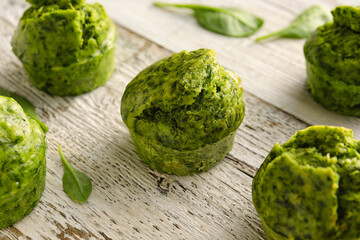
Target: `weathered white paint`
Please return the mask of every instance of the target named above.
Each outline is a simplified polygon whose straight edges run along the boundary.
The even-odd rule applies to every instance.
[[[0,5],[0,86],[24,95],[34,103],[42,120],[49,126],[50,130],[47,134],[47,181],[45,191],[40,203],[30,215],[12,227],[0,231],[0,239],[181,239],[263,239],[261,223],[251,203],[251,184],[253,176],[275,142],[285,141],[297,130],[305,128],[306,124],[287,114],[251,94],[251,83],[265,85],[280,76],[280,83],[287,79],[304,78],[300,49],[301,41],[279,41],[258,45],[253,44],[250,40],[227,38],[203,31],[186,16],[173,14],[149,7],[150,17],[145,12],[140,0],[122,1],[104,0],[111,15],[123,25],[130,27],[130,31],[118,25],[119,35],[116,70],[106,85],[90,93],[77,97],[52,97],[35,89],[30,84],[20,63],[12,53],[9,43],[15,26],[21,14],[28,5],[24,0],[1,0]],[[233,150],[218,166],[206,173],[192,176],[181,177],[154,172],[141,162],[137,156],[127,130],[119,114],[121,97],[127,83],[142,69],[157,60],[169,55],[171,52],[151,42],[157,42],[173,51],[211,46],[219,41],[223,44],[215,46],[222,64],[231,67],[241,75],[247,90],[244,95],[246,103],[246,117],[237,134]],[[60,143],[69,162],[86,173],[93,180],[93,192],[86,204],[78,204],[71,201],[63,191],[61,182],[63,171],[57,148]],[[262,31],[264,33],[286,24],[287,20],[311,1],[285,3],[270,1],[255,1],[250,10],[258,10],[260,15],[268,13],[268,22]],[[289,96],[276,91],[277,83],[272,83],[273,88],[263,92],[262,97],[270,103],[282,101],[291,102]],[[224,50],[233,52],[243,58],[230,58],[237,64],[234,68]],[[154,22],[150,27],[143,22],[143,17]],[[245,2],[233,1],[227,3],[244,6]],[[156,26],[169,28],[164,31],[156,30]],[[159,17],[168,23],[158,25]],[[303,100],[304,110],[308,109],[307,100]],[[146,38],[140,37],[132,32],[141,32]],[[269,99],[265,98],[269,92],[274,95]],[[311,103],[316,111],[323,111]],[[207,2],[216,4],[216,0]]]

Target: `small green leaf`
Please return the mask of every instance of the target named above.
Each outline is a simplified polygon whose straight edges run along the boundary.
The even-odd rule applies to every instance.
[[[17,101],[20,106],[21,104],[21,106],[26,114],[36,120],[45,133],[48,131],[48,127],[39,119],[36,113],[35,107],[34,106],[30,101],[23,97],[13,92],[11,92],[2,88],[0,88],[0,96],[10,97]]]
[[[186,8],[194,10],[194,16],[199,24],[206,29],[223,35],[235,37],[244,37],[249,36],[255,33],[263,24],[263,20],[250,12],[239,9],[233,8],[217,8],[203,5],[183,4],[154,3],[155,6],[162,7],[169,7]]]
[[[332,20],[332,17],[329,11],[323,7],[318,5],[314,5],[307,9],[295,18],[288,27],[276,32],[257,38],[256,41],[260,41],[269,38],[292,38],[297,39],[308,38],[316,29],[318,27]]]
[[[63,153],[61,148],[59,144],[58,148],[64,168],[63,184],[63,188],[65,192],[72,200],[80,202],[86,202],[90,195],[92,191],[92,184],[90,179],[86,175],[70,165],[63,154]]]

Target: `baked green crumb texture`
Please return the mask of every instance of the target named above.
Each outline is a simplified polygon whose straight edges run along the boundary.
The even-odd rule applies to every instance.
[[[81,0],[27,0],[33,5],[27,9],[20,20],[11,42],[13,51],[22,63],[32,84],[39,89],[54,95],[77,95],[88,92],[105,83],[108,78],[110,77],[114,67],[114,57],[117,34],[116,29],[114,25],[107,15],[103,7],[99,4],[86,4]]]
[[[328,23],[318,28],[306,42],[304,48],[304,52],[306,60],[307,76],[307,86],[316,101],[320,103],[328,109],[347,115],[360,116],[360,47],[360,7],[340,6],[332,11],[334,22]]]
[[[232,72],[219,65],[216,59],[214,50],[206,49],[200,49],[192,52],[184,51],[174,54],[155,63],[140,72],[127,86],[121,102],[121,115],[130,132],[137,152],[141,159],[153,169],[171,174],[186,175],[206,171],[219,163],[232,148],[235,134],[244,117],[245,108],[242,96],[243,91],[240,82],[240,78]]]
[[[46,164],[45,153],[46,149],[45,134],[37,121],[26,115],[21,107],[16,101],[11,98],[0,96],[0,230],[17,222],[23,218],[34,209],[41,197],[45,186]]]
[[[340,127],[318,126],[312,126],[295,134],[289,141],[281,145],[277,143],[271,151],[258,171],[253,182],[253,203],[262,221],[264,231],[268,240],[288,240],[305,239],[328,240],[355,240],[360,239],[360,142],[353,139],[352,130]]]

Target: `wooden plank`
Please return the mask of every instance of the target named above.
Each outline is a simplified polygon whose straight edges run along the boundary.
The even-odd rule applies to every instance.
[[[242,8],[252,11],[265,19],[264,27],[254,36],[249,38],[231,38],[215,34],[202,29],[193,18],[185,14],[181,14],[156,8],[152,4],[153,0],[134,0],[130,1],[106,0],[100,1],[107,9],[110,16],[117,22],[135,32],[173,52],[177,52],[184,49],[191,50],[202,48],[215,48],[220,63],[232,69],[242,77],[245,90],[287,112],[312,125],[333,125],[347,127],[353,129],[356,137],[360,139],[360,119],[353,117],[347,117],[327,110],[315,102],[305,88],[305,63],[302,51],[304,40],[280,40],[258,44],[253,41],[255,37],[277,30],[287,25],[300,12],[315,3],[310,0],[296,0],[292,1],[272,0],[257,0],[249,1],[227,0],[169,0],[165,2],[179,2],[183,3],[194,2],[218,6],[229,6]],[[315,2],[331,9],[338,5],[358,5],[358,1],[352,0],[320,0]]]
[[[120,100],[126,85],[138,72],[153,62],[172,53],[118,25],[119,39],[117,44],[116,65],[114,74],[105,85],[90,93],[77,97],[52,97],[31,86],[20,63],[12,53],[9,43],[17,21],[21,14],[28,5],[22,0],[0,1],[0,50],[2,54],[0,61],[0,86],[16,92],[25,96],[34,103],[41,118],[49,127],[47,135],[47,178],[45,192],[39,204],[31,214],[15,225],[0,231],[0,239],[167,239],[247,239],[251,240],[264,239],[260,221],[252,205],[251,196],[251,187],[252,177],[273,145],[277,142],[286,140],[297,130],[305,128],[306,124],[287,114],[247,92],[243,93],[246,103],[246,117],[236,136],[234,147],[222,163],[208,172],[198,175],[182,177],[157,173],[141,162],[136,154],[127,129],[120,117]],[[87,204],[79,204],[70,200],[62,190],[62,178],[63,170],[57,150],[58,143],[62,145],[65,155],[72,164],[86,173],[93,180],[93,192]]]

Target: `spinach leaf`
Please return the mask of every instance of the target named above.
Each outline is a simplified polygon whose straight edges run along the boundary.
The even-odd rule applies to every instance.
[[[318,5],[314,5],[307,9],[299,15],[293,20],[289,26],[279,31],[257,38],[256,41],[260,41],[269,38],[292,38],[297,39],[308,38],[316,29],[318,27],[332,20],[332,17],[329,11],[323,7]]]
[[[263,20],[255,15],[247,11],[235,8],[219,8],[202,5],[184,4],[175,4],[159,3],[157,2],[153,5],[160,7],[167,7],[186,8],[194,10],[194,16],[199,24],[206,29],[224,35],[234,37],[244,37],[249,36],[255,33],[263,24]]]
[[[17,101],[20,106],[21,104],[21,106],[26,114],[38,122],[38,123],[45,133],[48,131],[48,127],[39,119],[36,113],[35,107],[34,106],[30,101],[23,97],[15,93],[9,91],[2,88],[0,88],[0,96],[10,97]]]
[[[92,191],[92,184],[90,179],[83,173],[71,166],[67,161],[64,155],[60,146],[59,144],[58,148],[64,168],[63,183],[63,188],[65,192],[72,200],[80,202],[86,202],[90,195]]]

